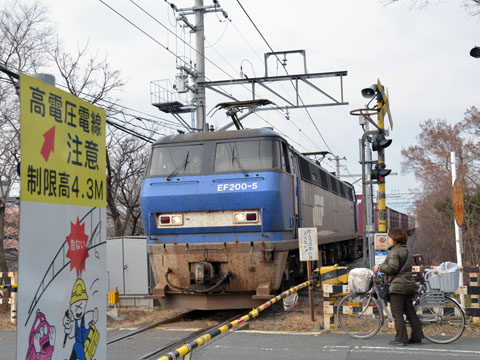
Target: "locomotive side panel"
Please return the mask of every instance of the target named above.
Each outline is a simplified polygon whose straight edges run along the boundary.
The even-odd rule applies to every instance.
[[[317,227],[319,244],[323,244],[355,238],[355,224],[354,203],[331,192],[301,180],[301,227]]]

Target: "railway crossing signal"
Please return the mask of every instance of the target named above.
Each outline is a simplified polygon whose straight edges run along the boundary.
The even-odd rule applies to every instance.
[[[383,178],[387,176],[391,173],[391,169],[386,169],[384,164],[377,163],[377,164],[373,170],[372,168],[371,174],[371,178],[372,180],[376,180],[380,182],[382,182]]]
[[[372,143],[372,150],[375,151],[381,151],[381,149],[384,149],[391,145],[392,141],[392,139],[386,139],[384,135],[381,133],[379,133],[375,138]]]
[[[391,173],[391,169],[386,169],[386,166],[384,162],[384,149],[391,145],[392,141],[391,139],[386,139],[383,132],[379,132],[375,137],[372,143],[372,150],[378,152],[378,159],[376,164],[374,168],[371,172],[371,179],[376,180],[380,183],[383,183],[385,177]]]

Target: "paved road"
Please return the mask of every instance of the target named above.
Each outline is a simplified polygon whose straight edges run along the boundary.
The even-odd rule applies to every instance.
[[[300,359],[343,360],[400,360],[413,359],[417,360],[476,359],[480,359],[480,339],[463,337],[451,344],[445,345],[439,345],[426,342],[421,345],[399,348],[388,345],[391,335],[378,335],[368,340],[359,340],[353,339],[344,334],[303,334],[261,333],[247,330],[234,332],[218,337],[196,351],[193,358],[197,360],[223,360],[227,358],[231,360],[259,359],[272,360],[296,358]],[[186,335],[185,331],[178,331],[154,330],[143,335],[118,343],[108,346],[108,358],[118,360],[129,360],[136,359],[141,355],[157,347]],[[15,358],[15,331],[1,331],[0,336],[0,360],[11,360]],[[108,337],[117,335],[120,331],[111,331]]]

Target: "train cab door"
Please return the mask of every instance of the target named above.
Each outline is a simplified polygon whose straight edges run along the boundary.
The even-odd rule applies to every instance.
[[[286,171],[293,175],[293,216],[294,214],[293,220],[294,236],[297,237],[298,220],[299,216],[298,212],[299,208],[298,203],[298,189],[297,168],[294,153],[290,150],[285,142],[282,142],[282,155],[285,166]]]

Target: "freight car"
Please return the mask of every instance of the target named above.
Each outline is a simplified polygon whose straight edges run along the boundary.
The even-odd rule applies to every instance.
[[[415,230],[415,219],[413,216],[402,213],[388,207],[386,208],[387,214],[387,229],[398,227],[402,228],[411,236]],[[357,195],[357,207],[358,219],[357,226],[360,237],[363,233],[363,199],[362,195]],[[377,203],[373,203],[373,211],[374,231],[378,233],[378,207]]]
[[[358,238],[356,224],[356,199],[353,186],[340,180],[290,146],[286,140],[270,129],[232,131],[183,134],[161,138],[153,144],[147,175],[142,184],[141,195],[142,218],[147,238],[147,247],[156,283],[153,295],[165,305],[201,309],[241,308],[257,306],[280,290],[303,279],[306,271],[299,260],[298,243],[298,227],[317,227],[321,261],[325,265],[358,257],[361,253],[361,242]]]

